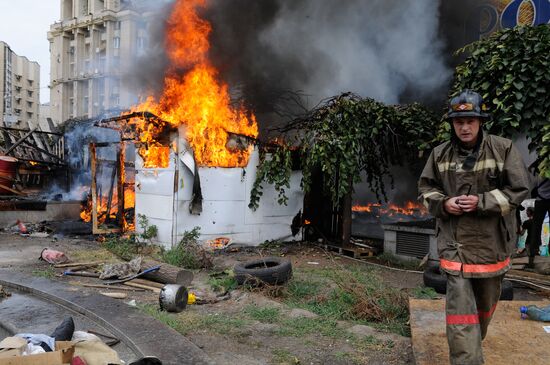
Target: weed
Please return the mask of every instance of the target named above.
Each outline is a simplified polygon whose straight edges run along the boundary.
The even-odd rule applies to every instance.
[[[382,263],[389,266],[396,267],[409,270],[418,270],[420,264],[420,260],[414,259],[406,260],[400,258],[389,252],[384,252],[375,258]]]
[[[259,321],[263,323],[274,323],[280,321],[280,309],[273,307],[259,307],[255,305],[251,305],[245,308],[245,313],[253,319]]]
[[[146,241],[150,244],[152,243],[152,239],[158,236],[158,229],[156,225],[149,225],[149,223],[148,219],[145,215],[141,214],[138,214],[138,223],[141,228],[142,228],[142,232],[139,236],[140,240],[142,240]]]
[[[273,357],[272,361],[274,364],[283,365],[296,365],[301,363],[299,359],[290,352],[288,350],[282,349],[276,349],[272,350]]]
[[[215,292],[219,292],[224,293],[235,289],[239,286],[231,270],[230,274],[225,272],[220,274],[215,275],[211,275],[208,280],[209,284]]]
[[[126,237],[122,236],[112,236],[107,238],[103,244],[105,248],[120,258],[126,261],[129,261],[135,257],[138,253],[138,244],[136,244],[135,235],[131,235]]]
[[[198,242],[198,239],[200,235],[200,227],[196,227],[190,231],[185,231],[183,236],[179,243],[174,247],[168,250],[164,250],[161,254],[163,261],[172,265],[191,269],[212,268],[212,263],[211,259],[204,249],[201,248]]]
[[[46,269],[42,270],[34,270],[32,273],[34,276],[41,277],[45,278],[50,279],[54,278],[56,273],[54,267],[52,266],[48,266]]]
[[[435,299],[440,297],[440,296],[433,288],[429,287],[428,287],[418,286],[420,287],[413,288],[411,292],[411,294],[414,298],[421,299]]]

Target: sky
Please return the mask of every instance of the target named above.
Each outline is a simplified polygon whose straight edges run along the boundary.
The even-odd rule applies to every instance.
[[[50,66],[49,43],[47,39],[47,33],[51,24],[60,19],[60,0],[0,0],[0,40],[6,42],[15,53],[21,56],[26,56],[29,60],[38,62],[40,65],[40,73],[41,77],[40,86],[40,99],[42,103],[49,102],[50,96],[48,87],[50,75]]]

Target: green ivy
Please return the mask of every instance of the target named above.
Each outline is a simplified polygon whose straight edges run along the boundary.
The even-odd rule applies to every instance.
[[[542,175],[550,177],[549,127],[550,121],[550,44],[550,26],[546,24],[534,27],[518,27],[501,31],[486,39],[473,43],[457,52],[470,54],[465,62],[456,69],[454,82],[451,92],[454,95],[466,88],[479,92],[487,102],[493,119],[485,124],[489,132],[506,137],[513,137],[519,134],[524,134],[531,138],[530,151],[536,151],[539,158],[538,167]],[[445,139],[444,133],[440,131],[440,137]]]
[[[255,210],[258,208],[260,199],[263,194],[263,182],[273,185],[278,194],[278,203],[281,205],[287,205],[288,199],[285,188],[290,188],[290,180],[292,168],[291,151],[287,146],[282,145],[271,153],[267,153],[264,148],[260,152],[260,162],[257,169],[256,179],[251,190],[251,194],[249,208]]]
[[[336,206],[345,195],[353,191],[353,184],[360,182],[363,172],[369,186],[380,201],[383,197],[387,201],[385,179],[388,175],[393,186],[393,179],[390,173],[390,166],[418,158],[418,152],[430,148],[429,142],[434,140],[439,120],[434,114],[418,104],[402,106],[389,106],[369,98],[361,98],[349,92],[330,99],[301,118],[295,120],[283,129],[295,135],[293,144],[299,147],[303,175],[302,186],[307,193],[312,185],[312,173],[318,169],[322,171],[324,178],[324,188]],[[262,193],[261,189],[263,181],[274,185],[279,194],[279,203],[287,204],[284,187],[290,187],[291,158],[288,146],[283,146],[273,154],[271,159],[262,157],[251,194],[249,207],[254,210],[258,205]]]

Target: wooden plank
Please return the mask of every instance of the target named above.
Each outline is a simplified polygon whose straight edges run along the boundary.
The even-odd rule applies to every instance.
[[[5,153],[7,155],[18,146],[32,134],[37,128],[36,127],[29,131],[25,134],[8,149]]]
[[[531,365],[547,365],[550,358],[550,335],[543,330],[545,323],[521,319],[519,309],[522,305],[529,305],[548,306],[550,302],[546,301],[533,302],[521,301],[501,301],[498,305],[486,338],[483,343],[483,349],[486,365],[520,364],[527,363]],[[411,298],[409,301],[413,351],[417,365],[449,364],[448,351],[445,324],[445,300],[420,300]]]

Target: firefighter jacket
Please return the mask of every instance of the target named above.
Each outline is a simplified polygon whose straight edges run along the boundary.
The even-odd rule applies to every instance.
[[[447,142],[440,145],[433,150],[419,180],[419,199],[436,219],[436,232],[441,269],[452,275],[458,275],[461,271],[465,278],[495,277],[511,269],[511,256],[516,244],[515,210],[526,197],[529,191],[529,178],[521,156],[510,140],[493,135],[483,134],[475,160],[475,165],[470,161],[470,169],[463,170],[465,160],[458,142]],[[469,193],[477,194],[479,198],[477,210],[457,216],[448,214],[444,208],[444,204],[447,199]]]

